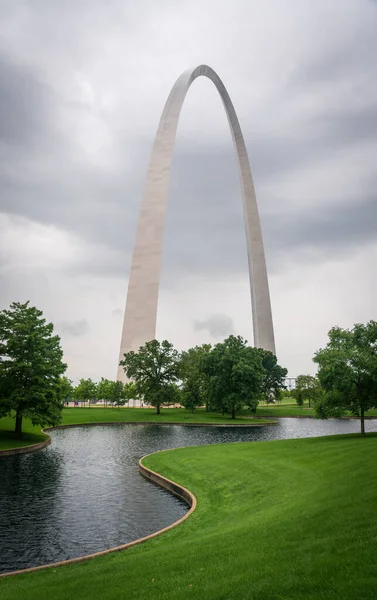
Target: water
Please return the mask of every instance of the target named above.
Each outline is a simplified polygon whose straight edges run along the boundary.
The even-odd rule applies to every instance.
[[[136,466],[141,456],[161,449],[206,444],[245,441],[257,441],[316,436],[359,431],[359,421],[299,419],[279,419],[279,425],[254,428],[225,428],[119,424],[115,425],[62,429],[51,432],[52,445],[39,452],[0,459],[0,573],[77,557],[126,543],[165,527],[185,514],[187,506],[169,493],[153,485],[140,476]],[[377,429],[377,420],[365,422],[367,430]]]

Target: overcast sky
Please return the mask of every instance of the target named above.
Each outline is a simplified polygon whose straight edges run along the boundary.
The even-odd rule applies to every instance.
[[[0,309],[15,301],[29,301],[43,310],[61,336],[69,376],[76,381],[79,377],[115,378],[128,277],[141,197],[151,148],[164,103],[172,85],[183,70],[204,63],[215,69],[223,80],[235,106],[248,148],[264,236],[278,359],[291,376],[315,372],[313,353],[326,343],[328,329],[335,324],[344,327],[377,318],[377,2],[371,0],[194,0],[0,0]],[[158,313],[157,337],[170,339],[179,349],[206,342],[216,343],[232,332],[252,340],[252,323],[240,186],[231,137],[220,98],[211,82],[201,77],[190,89],[182,112],[173,162]]]

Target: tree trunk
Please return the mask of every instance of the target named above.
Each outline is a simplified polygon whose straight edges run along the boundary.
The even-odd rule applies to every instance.
[[[232,419],[235,419],[235,410],[236,409],[232,408]]]
[[[15,426],[15,430],[16,436],[18,439],[22,439],[22,413],[21,415],[18,411],[16,414]]]
[[[156,412],[159,416],[160,412],[160,405],[157,405],[156,410],[157,408]]]
[[[362,437],[365,437],[365,424],[364,413],[364,409],[365,408],[361,407],[360,416],[361,434]]]

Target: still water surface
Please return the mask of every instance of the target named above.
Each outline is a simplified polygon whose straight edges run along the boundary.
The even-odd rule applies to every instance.
[[[290,419],[279,419],[279,425],[238,429],[234,428],[194,427],[125,424],[64,429],[51,432],[52,445],[39,452],[0,459],[0,573],[77,557],[126,543],[165,527],[185,514],[187,506],[167,492],[153,485],[140,476],[136,466],[141,456],[161,449],[206,444],[246,441],[259,441],[318,436],[359,431],[359,422],[352,420],[334,420]],[[377,430],[377,419],[366,423],[367,430]]]

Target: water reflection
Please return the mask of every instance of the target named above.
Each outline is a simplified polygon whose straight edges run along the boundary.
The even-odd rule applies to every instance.
[[[244,441],[255,441],[316,436],[359,431],[359,422],[337,420],[319,421],[311,419],[280,419],[277,426],[238,429],[224,428],[141,425],[96,426],[57,430],[51,433],[54,442],[41,452],[10,457],[0,460],[0,571],[4,572],[84,555],[128,542],[166,526],[183,515],[187,509],[179,500],[143,479],[137,471],[137,461],[142,455],[162,449],[183,446]],[[367,430],[377,429],[377,420],[366,422]]]
[[[0,465],[0,570],[8,570],[22,564],[41,564],[50,560],[51,550],[55,543],[56,533],[56,517],[61,509],[61,481],[62,465],[57,452],[53,450],[48,453],[42,451],[38,454],[37,468],[34,454],[16,456],[1,460]]]

